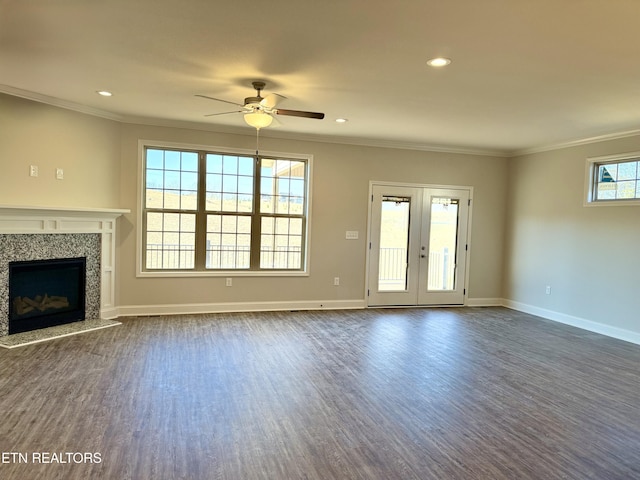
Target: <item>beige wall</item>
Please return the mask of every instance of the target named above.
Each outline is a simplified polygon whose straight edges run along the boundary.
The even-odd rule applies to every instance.
[[[118,252],[118,304],[122,306],[179,305],[231,302],[364,300],[366,263],[367,196],[370,180],[428,184],[473,185],[474,190],[469,299],[505,299],[514,305],[562,315],[640,334],[637,318],[638,302],[636,293],[640,266],[637,243],[640,238],[640,207],[583,207],[585,158],[640,150],[640,136],[608,141],[517,157],[512,159],[262,138],[262,150],[314,154],[313,199],[311,239],[311,276],[303,278],[234,278],[234,286],[226,289],[223,278],[160,279],[136,278],[135,271],[138,171],[138,138],[250,149],[256,145],[253,135],[232,135],[194,130],[125,124],[0,94],[0,204],[18,205],[82,207],[129,208],[133,212],[121,219]],[[345,241],[345,230],[360,231],[359,241]],[[29,165],[39,165],[40,177],[29,177]],[[55,168],[64,168],[65,180],[55,180]],[[342,278],[339,288],[332,285],[334,275]],[[547,284],[553,289],[551,295],[544,294]]]
[[[188,279],[136,278],[135,274],[138,143],[139,139],[165,141],[248,149],[255,148],[255,136],[219,134],[201,131],[126,124],[122,131],[121,207],[133,210],[121,223],[120,274],[119,278],[120,304],[126,306],[282,301],[322,301],[363,300],[365,287],[368,193],[370,180],[432,184],[469,185],[474,187],[472,250],[469,296],[473,298],[501,298],[502,259],[507,163],[505,158],[438,153],[262,138],[260,148],[265,151],[313,154],[313,160],[310,276],[303,278],[272,278],[236,277],[232,288],[224,287],[224,278],[194,278]],[[345,240],[345,230],[357,230],[361,235],[359,241]],[[341,286],[333,287],[334,276],[340,276]]]
[[[224,287],[224,278],[137,278],[135,268],[138,177],[138,140],[143,139],[248,149],[256,148],[254,135],[233,135],[194,130],[124,124],[5,95],[0,95],[0,158],[3,168],[0,178],[0,204],[42,206],[128,208],[133,212],[119,219],[117,303],[123,307],[277,301],[284,302],[307,301],[315,302],[364,300],[369,182],[373,180],[425,184],[461,185],[474,186],[473,225],[471,244],[470,281],[468,296],[472,299],[496,299],[502,296],[502,264],[508,159],[491,157],[272,139],[267,137],[261,139],[261,150],[310,154],[314,156],[312,193],[310,276],[306,277],[273,278],[235,277],[233,287]],[[361,238],[356,241],[345,239],[345,230],[358,230]],[[41,174],[36,179],[28,175],[31,164],[38,165]],[[55,180],[55,168],[64,168],[65,180]],[[334,276],[340,276],[341,286],[333,287]]]
[[[0,204],[36,206],[89,207],[118,208],[120,201],[120,149],[120,123],[38,103],[11,96],[0,94]],[[29,177],[29,165],[39,166],[39,177]],[[56,168],[64,169],[64,180],[57,180],[55,176]]]
[[[638,319],[638,283],[640,268],[640,208],[631,206],[603,207],[583,207],[585,159],[589,157],[640,151],[640,136],[627,138],[517,157],[510,160],[508,214],[506,241],[504,297],[520,304],[640,334]],[[546,295],[544,288],[551,285],[551,295]]]

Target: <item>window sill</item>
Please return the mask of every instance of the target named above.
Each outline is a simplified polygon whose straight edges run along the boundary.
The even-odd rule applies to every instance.
[[[630,199],[628,200],[608,200],[586,201],[584,204],[585,207],[612,207],[635,206],[640,206],[640,199]]]
[[[309,273],[305,271],[240,271],[229,270],[229,271],[152,271],[139,271],[135,274],[137,278],[213,278],[232,277],[236,278],[241,277],[266,277],[270,278],[279,277],[308,277]]]

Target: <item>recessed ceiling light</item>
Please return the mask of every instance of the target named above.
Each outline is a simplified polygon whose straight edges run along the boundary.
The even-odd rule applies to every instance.
[[[428,60],[427,63],[428,65],[434,67],[441,67],[449,65],[451,62],[451,60],[447,58],[442,57],[439,57]]]
[[[111,92],[105,90],[101,90],[96,92],[97,93],[102,96],[109,97],[113,95]]]
[[[344,123],[348,122],[348,119],[344,118],[338,118],[334,121],[337,123]]]

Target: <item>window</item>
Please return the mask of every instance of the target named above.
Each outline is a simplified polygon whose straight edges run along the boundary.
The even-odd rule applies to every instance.
[[[143,194],[141,244],[143,272],[210,272],[304,272],[306,268],[306,243],[310,157],[270,155],[252,155],[245,152],[222,152],[146,145],[142,145]]]
[[[587,159],[587,204],[640,204],[640,153],[593,158]]]

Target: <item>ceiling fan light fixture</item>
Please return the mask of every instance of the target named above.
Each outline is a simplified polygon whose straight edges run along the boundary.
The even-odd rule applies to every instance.
[[[274,118],[269,114],[262,111],[254,111],[256,112],[248,113],[244,114],[244,119],[247,124],[257,129],[264,128],[270,126]]]

